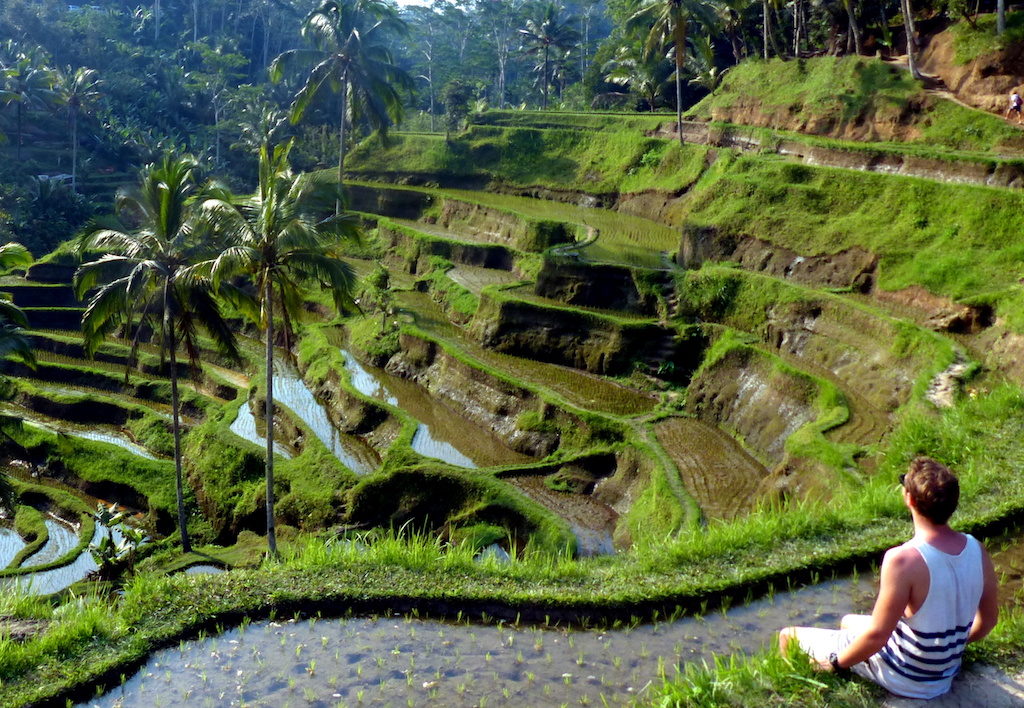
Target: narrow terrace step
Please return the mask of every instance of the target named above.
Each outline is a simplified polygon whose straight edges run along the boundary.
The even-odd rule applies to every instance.
[[[658,400],[651,394],[626,387],[602,377],[567,367],[523,358],[486,349],[462,329],[450,323],[445,315],[427,294],[420,293],[402,293],[398,302],[405,307],[404,313],[417,327],[486,367],[505,373],[530,385],[548,390],[571,405],[579,408],[618,415],[632,416],[652,411]]]
[[[80,330],[85,309],[80,307],[27,307],[22,309],[27,317],[30,329],[37,330]]]

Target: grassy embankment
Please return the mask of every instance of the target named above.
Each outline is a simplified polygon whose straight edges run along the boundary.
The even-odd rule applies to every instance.
[[[976,399],[964,399],[949,411],[937,412],[916,401],[907,407],[889,440],[878,474],[856,490],[840,490],[830,504],[761,509],[731,524],[714,524],[705,530],[685,528],[673,538],[640,546],[628,557],[571,563],[536,555],[503,568],[475,565],[466,550],[441,550],[429,544],[378,542],[365,554],[322,548],[316,541],[288,565],[203,580],[141,578],[114,609],[110,621],[100,624],[86,611],[76,618],[61,618],[61,624],[42,638],[0,650],[0,674],[6,682],[0,696],[15,703],[45,691],[51,694],[110,669],[117,671],[152,648],[204,624],[282,608],[346,606],[370,599],[384,606],[409,597],[429,608],[433,601],[506,604],[512,614],[522,608],[565,608],[600,614],[617,611],[633,614],[653,604],[696,604],[720,590],[876,555],[886,546],[903,540],[909,528],[893,484],[894,476],[915,453],[928,452],[955,466],[962,474],[965,501],[958,518],[961,525],[978,530],[1024,508],[1024,481],[1003,473],[1024,463],[1021,447],[1023,401],[1019,390],[996,382]],[[828,201],[823,195],[808,195],[784,182],[775,199],[756,200],[742,190],[728,197],[757,207],[758,237],[769,239],[778,224],[810,236],[800,197],[819,205]],[[801,686],[814,695],[807,700],[828,700],[806,672],[796,668],[792,684],[777,671],[770,688],[791,696]],[[867,207],[851,218],[850,230],[870,227]],[[882,259],[909,256],[879,234],[874,239],[889,246]],[[767,160],[757,162],[772,180],[786,166]],[[1019,647],[1021,633],[1004,630],[1002,647]],[[965,294],[978,284],[979,263],[971,262]],[[720,164],[705,186],[725,175],[738,161]],[[692,212],[712,218],[709,196],[703,207]],[[915,225],[922,242],[932,222]],[[21,611],[45,614],[47,609],[24,604]],[[997,251],[977,238],[967,243]],[[741,185],[756,197],[758,185]],[[758,221],[765,211],[776,220]],[[851,204],[856,187],[845,191]]]
[[[847,127],[874,122],[881,135],[893,130],[899,143],[911,150],[927,147],[936,156],[948,150],[989,154],[1024,151],[1024,140],[1019,131],[995,115],[986,115],[951,102],[928,97],[921,85],[911,79],[909,73],[879,60],[860,57],[821,57],[810,60],[749,60],[736,66],[726,75],[720,88],[687,112],[687,116],[705,120],[732,114],[732,122],[757,124],[827,136],[840,136]]]

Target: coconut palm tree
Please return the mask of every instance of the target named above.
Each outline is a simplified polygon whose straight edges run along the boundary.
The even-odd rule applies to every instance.
[[[320,174],[293,175],[289,167],[288,156],[293,140],[271,149],[264,145],[260,149],[258,189],[255,194],[245,197],[210,198],[203,205],[204,219],[229,245],[213,263],[210,271],[214,284],[239,274],[251,281],[259,306],[258,323],[265,335],[266,501],[267,540],[270,556],[277,556],[276,529],[274,515],[274,411],[273,384],[275,331],[275,316],[280,314],[285,347],[290,350],[294,325],[301,312],[303,286],[316,285],[330,293],[339,312],[353,309],[354,272],[337,251],[342,239],[359,239],[358,221],[352,216],[336,214],[323,220],[321,216],[340,187],[327,183]]]
[[[542,92],[542,110],[547,108],[551,78],[552,55],[560,57],[576,45],[579,35],[574,26],[577,21],[575,17],[561,18],[562,9],[554,3],[548,3],[540,8],[537,16],[527,21],[525,27],[519,30],[524,53],[541,59],[536,68],[539,74],[539,82]]]
[[[229,293],[227,286],[213,287],[210,279],[202,275],[210,244],[199,230],[192,206],[199,191],[194,175],[197,164],[195,158],[168,155],[143,170],[138,192],[119,194],[116,204],[117,213],[126,222],[139,225],[132,231],[100,229],[84,237],[83,247],[106,254],[80,267],[75,276],[75,288],[79,298],[95,288],[83,316],[82,328],[87,352],[91,356],[107,336],[120,329],[125,336],[132,334],[128,367],[134,362],[141,336],[148,330],[158,337],[162,358],[167,355],[171,394],[177,510],[183,551],[191,552],[185,509],[182,467],[177,352],[183,345],[194,372],[199,368],[199,329],[203,328],[224,354],[238,359],[234,334],[222,315],[218,300]]]
[[[393,6],[381,0],[326,0],[307,16],[302,27],[302,36],[313,45],[313,49],[297,49],[284,52],[273,61],[270,71],[272,81],[280,81],[285,69],[297,65],[313,66],[304,84],[296,95],[291,108],[291,123],[297,123],[314,99],[328,89],[340,95],[339,128],[338,183],[343,183],[346,148],[346,127],[350,114],[358,113],[377,131],[385,133],[390,125],[401,121],[403,110],[399,89],[412,89],[413,82],[407,73],[396,65],[389,47],[391,37],[408,35],[407,27]],[[336,215],[342,212],[340,198],[336,205]]]
[[[17,358],[30,365],[34,365],[35,360],[30,340],[24,335],[24,328],[28,328],[28,322],[24,312],[7,297],[0,297],[0,359],[11,357]],[[19,243],[10,242],[0,246],[0,271],[6,271],[13,268],[26,267],[32,264],[33,258],[27,248]]]
[[[33,367],[36,362],[30,340],[25,336],[23,328],[28,326],[27,319],[22,310],[7,297],[0,297],[0,359],[11,357],[19,359]],[[33,259],[28,249],[18,243],[11,242],[0,246],[0,272],[17,267],[26,267],[31,264]],[[6,475],[0,473],[0,508],[11,511],[15,496],[15,491]]]
[[[41,63],[36,52],[20,52],[12,63],[4,67],[3,76],[4,84],[4,101],[8,104],[14,103],[16,113],[17,147],[17,159],[21,162],[23,141],[23,121],[25,112],[44,107],[52,101],[55,95],[53,88],[55,81],[53,71]]]
[[[80,67],[74,70],[69,66],[63,72],[59,74],[57,87],[59,98],[67,111],[70,127],[70,138],[72,150],[72,172],[71,187],[72,191],[77,192],[77,155],[78,149],[77,126],[79,113],[100,97],[99,88],[100,82],[96,71],[88,68]]]
[[[614,59],[607,62],[603,67],[605,81],[620,86],[624,86],[647,102],[650,111],[654,111],[663,83],[660,79],[663,74],[661,66],[663,59],[658,55],[646,55],[633,44],[629,44],[620,48]]]
[[[674,50],[678,141],[683,142],[682,123],[682,84],[686,55],[686,43],[688,30],[691,23],[699,24],[708,30],[716,26],[717,20],[714,6],[706,0],[645,0],[640,9],[631,16],[627,23],[629,29],[648,28],[645,48],[648,53],[660,52],[670,44]]]

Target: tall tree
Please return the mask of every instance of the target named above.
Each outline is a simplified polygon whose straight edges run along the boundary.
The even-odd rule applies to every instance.
[[[683,142],[682,121],[682,84],[686,55],[686,43],[689,24],[694,23],[700,25],[708,31],[712,30],[718,23],[714,8],[708,0],[646,0],[632,16],[626,26],[632,28],[649,28],[645,45],[647,53],[663,51],[668,46],[673,46],[675,63],[675,79],[678,137],[681,144]]]
[[[342,213],[322,220],[326,187],[331,187],[327,198],[331,199],[340,186],[329,185],[317,174],[294,175],[289,168],[288,155],[293,142],[289,141],[270,150],[264,145],[260,150],[259,178],[257,192],[249,197],[210,199],[202,205],[206,219],[223,238],[232,244],[213,263],[211,271],[215,283],[240,274],[250,279],[259,302],[258,323],[265,335],[266,457],[266,521],[269,553],[277,556],[276,528],[274,516],[274,408],[273,385],[275,331],[275,315],[281,314],[283,341],[290,350],[294,325],[301,312],[303,287],[311,284],[329,292],[339,313],[353,308],[354,273],[337,250],[342,239],[357,239],[359,232],[356,218]]]
[[[339,127],[339,147],[337,177],[340,186],[344,180],[344,164],[346,152],[346,127],[350,111],[356,108],[375,130],[385,133],[390,125],[401,120],[403,109],[399,89],[412,87],[412,79],[395,64],[388,42],[393,36],[405,36],[408,29],[393,6],[381,0],[326,0],[308,15],[303,24],[302,35],[314,48],[285,51],[274,60],[270,72],[272,80],[279,81],[286,66],[300,63],[313,66],[304,85],[297,94],[292,105],[291,119],[293,124],[299,122],[312,101],[327,88],[340,95]],[[341,215],[341,199],[336,203],[336,214]]]
[[[35,359],[31,343],[23,329],[29,325],[23,311],[7,296],[0,297],[0,359],[11,357],[17,358],[30,365],[34,365]],[[29,266],[33,259],[27,248],[18,243],[10,242],[0,246],[0,271],[5,271],[11,268]],[[13,510],[15,491],[6,474],[0,473],[0,507],[9,512]]]
[[[10,65],[4,67],[3,73],[5,102],[9,104],[13,103],[16,111],[17,139],[17,160],[22,160],[23,132],[23,118],[27,111],[44,107],[52,101],[55,95],[53,88],[55,81],[54,72],[40,61],[39,55],[31,52],[21,52]]]
[[[653,112],[656,107],[657,100],[662,88],[662,81],[658,78],[665,75],[660,66],[664,60],[659,54],[646,54],[642,49],[631,43],[621,46],[615,58],[605,63],[603,68],[605,81],[618,86],[625,86],[648,105],[649,110]]]
[[[523,8],[523,0],[506,0],[503,2],[483,3],[480,8],[482,22],[486,27],[497,65],[497,83],[496,88],[498,108],[504,108],[507,94],[507,83],[511,59]]]
[[[218,300],[230,292],[226,283],[214,288],[210,279],[202,275],[212,242],[200,237],[192,205],[199,191],[194,175],[197,164],[194,158],[165,155],[161,161],[144,169],[137,193],[119,195],[115,210],[126,221],[139,227],[130,232],[104,228],[88,235],[83,242],[84,248],[105,252],[103,256],[80,267],[75,276],[76,292],[80,298],[95,288],[83,316],[82,327],[87,352],[91,356],[107,336],[119,329],[127,336],[133,329],[128,367],[134,362],[141,336],[148,329],[159,337],[162,358],[167,355],[171,394],[177,512],[183,552],[191,552],[184,501],[177,352],[182,345],[187,352],[193,371],[199,370],[199,330],[203,328],[224,354],[238,359],[234,333],[222,315]]]
[[[559,58],[572,48],[578,39],[578,34],[574,27],[575,18],[562,18],[562,8],[551,2],[540,7],[538,14],[533,18],[527,20],[525,27],[519,30],[523,45],[524,53],[539,58],[539,82],[542,92],[542,111],[547,109],[550,85],[552,81],[551,73],[553,53]]]
[[[917,44],[915,36],[915,28],[913,23],[912,8],[909,0],[901,0],[901,8],[904,21],[904,26],[906,37],[906,47],[908,62],[908,67],[914,79],[920,80],[922,76],[918,68],[915,56],[915,49]]]
[[[77,192],[78,119],[81,112],[97,100],[100,95],[99,89],[100,83],[97,72],[88,68],[80,67],[74,70],[69,66],[59,76],[58,87],[59,99],[67,111],[70,129],[70,137],[72,152],[72,176],[71,185],[72,191]]]

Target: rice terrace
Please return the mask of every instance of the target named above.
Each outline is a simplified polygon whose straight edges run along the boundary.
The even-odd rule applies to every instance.
[[[69,4],[34,0],[0,0],[0,616],[0,706],[915,706],[864,668],[877,656],[953,684],[932,706],[1024,706],[1024,43],[1024,13],[995,2],[626,0],[490,1],[296,0]],[[940,592],[932,552],[962,531],[984,544],[967,625],[917,638],[964,637],[914,665],[890,652]],[[783,627],[839,628],[842,617],[872,610],[872,629],[850,634],[828,658],[778,646]],[[913,535],[926,585],[895,560]],[[953,489],[950,528],[936,511],[937,479]],[[860,652],[892,615],[878,649]]]

